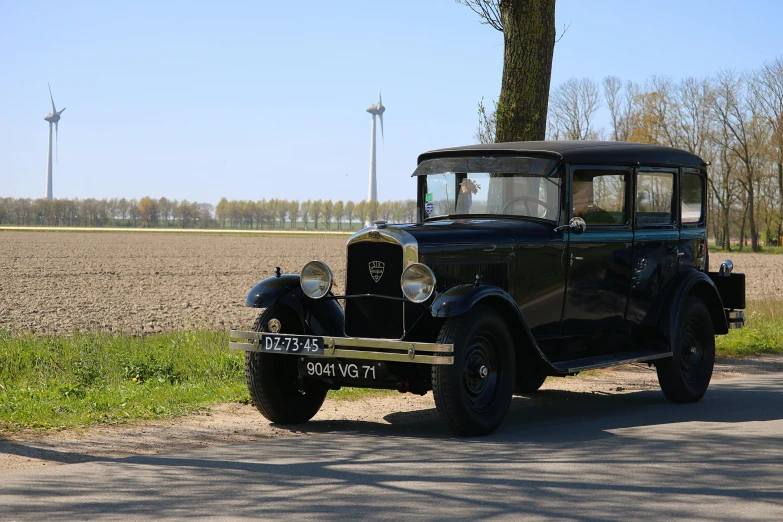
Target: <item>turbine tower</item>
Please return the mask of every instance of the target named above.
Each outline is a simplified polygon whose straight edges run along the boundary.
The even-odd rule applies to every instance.
[[[376,154],[376,115],[380,120],[381,131],[383,140],[383,115],[386,109],[382,104],[380,90],[379,93],[379,100],[377,104],[372,105],[365,110],[372,115],[371,132],[371,140],[370,163],[368,194],[367,203],[377,200]],[[369,226],[370,222],[374,216],[369,216],[366,225]]]
[[[53,200],[52,179],[52,124],[54,124],[56,139],[58,138],[58,122],[60,121],[62,112],[66,109],[64,108],[57,112],[51,91],[50,84],[49,86],[49,90],[52,107],[52,112],[43,118],[45,121],[49,122],[48,145],[47,166],[46,193],[46,200]]]

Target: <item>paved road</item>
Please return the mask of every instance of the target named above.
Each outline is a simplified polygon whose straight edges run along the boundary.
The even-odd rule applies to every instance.
[[[0,519],[65,520],[104,518],[265,518],[294,520],[353,519],[395,520],[444,519],[517,520],[521,518],[652,520],[783,520],[783,373],[715,383],[700,404],[669,405],[657,390],[609,396],[546,391],[542,400],[515,399],[510,418],[495,435],[481,439],[454,439],[437,423],[421,421],[423,415],[395,414],[388,416],[391,426],[345,421],[318,435],[128,459],[95,461],[0,475]]]

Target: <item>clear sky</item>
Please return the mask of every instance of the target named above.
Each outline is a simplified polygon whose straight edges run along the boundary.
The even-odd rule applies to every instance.
[[[50,80],[58,108],[67,107],[60,123],[59,161],[54,170],[54,197],[166,197],[216,203],[222,195],[230,199],[359,199],[366,198],[371,118],[364,108],[376,102],[380,86],[385,106],[385,145],[379,141],[378,176],[379,200],[414,197],[414,183],[409,177],[419,153],[434,148],[472,143],[477,124],[476,103],[483,97],[489,102],[499,94],[502,66],[502,34],[479,23],[476,14],[451,0],[333,1],[80,1],[57,2],[0,0],[0,197],[43,197],[45,190],[47,124],[42,118],[51,110],[46,84]],[[724,68],[747,69],[783,54],[783,1],[659,0],[557,0],[557,26],[571,25],[555,50],[552,85],[576,75],[600,79],[609,74],[640,82],[654,74],[674,77],[705,76]]]

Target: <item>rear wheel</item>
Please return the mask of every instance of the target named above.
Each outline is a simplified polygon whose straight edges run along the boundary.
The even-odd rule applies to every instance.
[[[296,356],[251,352],[246,352],[245,374],[248,387],[253,403],[263,416],[272,422],[280,424],[298,424],[310,420],[319,410],[325,399],[328,389],[323,383],[307,379],[300,379]],[[253,331],[266,332],[272,331],[299,334],[305,333],[298,315],[289,307],[282,305],[274,305],[261,313],[254,324]]]
[[[515,357],[512,338],[503,319],[490,307],[479,305],[466,314],[455,318],[448,319],[441,329],[437,343],[454,344],[454,365],[434,365],[432,371],[432,386],[437,410],[451,430],[459,435],[468,436],[486,435],[494,431],[502,422],[509,408],[515,381]]]
[[[685,303],[678,324],[676,334],[673,340],[673,357],[656,364],[659,383],[664,394],[669,401],[680,403],[687,403],[699,401],[706,391],[711,379],[715,355],[715,342],[713,324],[708,310],[704,302],[695,297],[690,297]]]

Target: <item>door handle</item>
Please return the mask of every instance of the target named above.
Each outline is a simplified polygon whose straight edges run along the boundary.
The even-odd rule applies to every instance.
[[[572,253],[570,256],[570,265],[572,266],[575,260],[576,261],[582,261],[583,259],[583,257],[578,256],[574,256]]]
[[[679,258],[685,256],[686,253],[683,251],[678,250],[676,253],[676,256]]]

